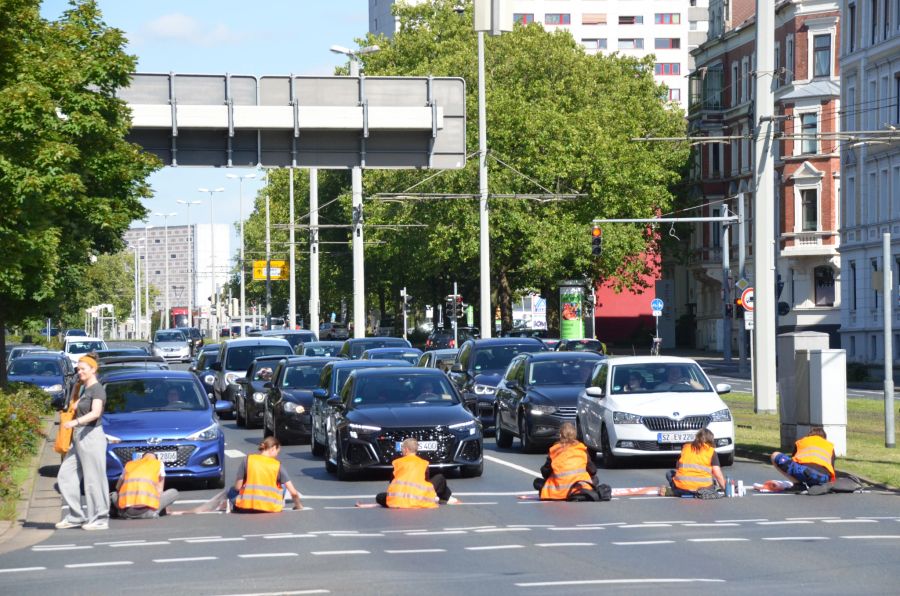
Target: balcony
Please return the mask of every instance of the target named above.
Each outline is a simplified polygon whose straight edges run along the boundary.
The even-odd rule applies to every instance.
[[[825,244],[825,240],[832,237],[838,237],[838,231],[807,231],[801,232],[785,233],[781,235],[781,257],[829,257],[837,254],[838,244],[834,243]]]
[[[715,111],[723,109],[723,102],[724,72],[721,67],[715,68],[707,68],[701,67],[690,74],[689,83],[689,113],[693,115],[701,111]]]

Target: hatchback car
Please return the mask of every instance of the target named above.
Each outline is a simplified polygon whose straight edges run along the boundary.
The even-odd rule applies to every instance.
[[[233,339],[225,341],[220,344],[218,361],[211,365],[211,369],[215,371],[215,380],[213,384],[214,398],[216,402],[226,401],[236,405],[236,395],[240,388],[236,381],[239,377],[244,377],[253,360],[258,357],[272,355],[289,356],[293,354],[290,344],[283,339],[257,337],[253,338]],[[217,406],[217,411],[222,413],[222,409]]]
[[[165,466],[167,479],[187,479],[205,484],[207,488],[223,488],[225,480],[224,434],[215,420],[213,408],[197,378],[187,371],[156,371],[124,369],[104,376],[102,381],[107,397],[102,423],[109,442],[107,450],[107,478],[112,485],[123,472],[126,463],[142,456],[143,452],[152,451]]]
[[[74,368],[70,360],[59,352],[39,351],[27,353],[10,362],[7,371],[8,381],[30,384],[38,387],[47,393],[50,398],[51,406],[57,409],[61,409],[65,403],[67,394],[74,376]]]
[[[46,347],[38,345],[24,344],[20,344],[9,347],[6,364],[9,365],[14,360],[27,354],[38,352],[45,352],[49,350]]]
[[[429,467],[438,469],[457,468],[463,476],[480,476],[483,470],[481,425],[463,405],[456,390],[445,375],[438,370],[414,367],[355,370],[351,373],[339,396],[327,400],[332,410],[327,427],[328,446],[326,469],[342,480],[349,479],[353,473],[366,469],[391,469],[393,460],[402,456],[401,445],[404,439],[412,437],[418,440],[418,455],[429,462]]]
[[[590,451],[601,452],[605,467],[613,467],[626,458],[662,455],[677,456],[684,444],[693,440],[698,429],[707,428],[715,435],[715,447],[722,465],[732,465],[734,457],[734,426],[730,410],[719,396],[731,392],[731,386],[726,384],[713,385],[696,361],[686,358],[648,356],[644,357],[626,357],[600,361],[594,370],[589,384],[578,397],[577,425],[583,441]]]
[[[312,421],[311,414],[313,398],[313,390],[318,387],[322,371],[327,363],[334,361],[335,357],[291,357],[280,362],[274,371],[272,381],[264,385],[266,395],[263,420],[264,436],[272,435],[284,444],[296,442],[308,442],[312,434]]]
[[[324,322],[320,324],[319,334],[319,338],[323,340],[345,340],[349,338],[349,331],[346,324],[334,322]]]
[[[234,405],[237,427],[258,428],[262,426],[266,395],[266,385],[272,381],[274,372],[279,362],[289,356],[282,354],[261,356],[253,360],[243,377],[239,377],[234,381],[241,389],[233,394],[236,399]]]
[[[83,336],[69,336],[64,339],[64,352],[73,363],[77,363],[79,358],[90,352],[95,352],[109,349],[106,343],[103,339]]]
[[[343,341],[311,341],[301,343],[295,347],[295,353],[300,356],[324,357],[338,356],[343,345]]]
[[[169,362],[181,362],[186,363],[191,361],[191,343],[184,330],[180,329],[172,329],[168,330],[156,330],[151,346],[152,354],[162,357]]]
[[[376,348],[392,347],[410,348],[411,344],[406,339],[391,337],[367,337],[365,338],[352,338],[345,341],[340,352],[340,356],[350,359],[359,359],[364,351],[371,349]]]
[[[298,346],[305,342],[310,342],[317,341],[317,336],[313,331],[305,330],[277,329],[271,330],[255,330],[250,332],[248,336],[255,337],[264,337],[285,339],[291,346],[294,351]]]
[[[556,346],[556,351],[573,351],[577,352],[590,351],[596,352],[602,354],[607,354],[606,344],[596,339],[562,339]]]
[[[207,345],[202,347],[196,357],[195,361],[189,369],[189,371],[194,373],[199,379],[211,401],[214,401],[213,385],[215,380],[215,370],[212,369],[211,365],[218,361],[219,345]],[[232,409],[229,403],[228,412]]]
[[[416,365],[421,367],[442,369],[445,373],[449,371],[456,359],[458,350],[454,349],[440,349],[436,350],[430,350],[423,353],[420,357]]]
[[[402,348],[386,347],[384,348],[374,348],[366,350],[361,356],[361,360],[376,360],[380,359],[397,360],[405,360],[411,365],[415,366],[423,352],[415,348]]]
[[[446,349],[453,349],[470,339],[480,339],[480,332],[477,328],[471,327],[458,327],[456,333],[456,339],[454,339],[454,334],[453,329],[436,329],[431,332],[426,340],[425,347],[426,350]]]

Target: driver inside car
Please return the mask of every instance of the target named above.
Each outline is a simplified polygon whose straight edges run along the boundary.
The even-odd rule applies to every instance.
[[[698,382],[694,380],[688,375],[683,366],[679,365],[671,365],[667,367],[665,380],[657,384],[655,388],[656,391],[677,389],[681,388],[683,390],[688,388],[701,390],[704,388]]]

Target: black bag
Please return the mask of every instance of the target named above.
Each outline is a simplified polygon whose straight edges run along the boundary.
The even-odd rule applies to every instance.
[[[599,496],[599,501],[611,501],[612,497],[612,489],[610,485],[604,484],[599,484],[596,489]]]
[[[600,496],[595,488],[590,482],[584,481],[578,481],[569,489],[566,500],[570,502],[598,502],[601,500]]]
[[[831,491],[837,493],[851,493],[859,491],[862,489],[862,484],[857,477],[849,476],[847,477],[838,477],[832,484]]]

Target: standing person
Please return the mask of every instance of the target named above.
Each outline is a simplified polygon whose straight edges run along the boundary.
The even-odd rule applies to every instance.
[[[725,479],[722,473],[717,453],[715,451],[715,438],[712,432],[705,428],[697,432],[693,441],[684,445],[675,469],[667,472],[667,479],[675,496],[694,496],[713,495],[716,486],[725,489]]]
[[[98,365],[93,355],[84,355],[79,360],[76,369],[81,388],[76,406],[74,419],[63,424],[65,428],[73,429],[72,438],[72,447],[66,454],[59,469],[57,481],[64,503],[68,506],[68,513],[55,527],[61,529],[81,527],[85,530],[108,530],[109,501],[108,484],[106,473],[107,442],[101,419],[106,400],[105,390],[96,377]],[[83,480],[86,507],[82,507],[81,496],[81,484]]]
[[[383,507],[394,508],[437,508],[439,501],[450,503],[457,502],[442,475],[437,474],[429,479],[428,466],[428,461],[417,455],[418,443],[415,438],[407,438],[402,442],[401,449],[402,456],[393,461],[393,478],[386,491],[376,495],[376,502]]]
[[[804,489],[809,487],[827,484],[835,480],[835,472],[834,468],[835,456],[834,445],[828,440],[824,428],[820,426],[813,426],[807,435],[796,442],[793,456],[788,456],[784,453],[774,452],[771,457],[772,463],[781,473],[795,484],[794,489]]]
[[[242,513],[259,512],[279,512],[283,509],[285,489],[291,494],[293,501],[293,509],[298,510],[302,509],[301,497],[277,458],[281,448],[281,443],[273,437],[266,437],[258,446],[259,454],[252,454],[240,463],[234,487],[229,491],[228,498],[233,501],[233,511]]]
[[[163,490],[166,469],[153,452],[145,452],[140,459],[133,460],[126,463],[124,470],[117,483],[115,491],[110,496],[112,515],[125,519],[140,519],[155,518],[166,514],[166,508],[177,499],[178,493],[176,489]]]
[[[543,478],[536,478],[533,485],[535,489],[539,491],[541,500],[568,500],[572,488],[581,483],[590,483],[595,490],[599,485],[597,478],[597,468],[588,455],[586,446],[577,439],[577,433],[575,425],[570,422],[565,422],[560,427],[560,440],[550,447],[547,459],[541,470]]]

